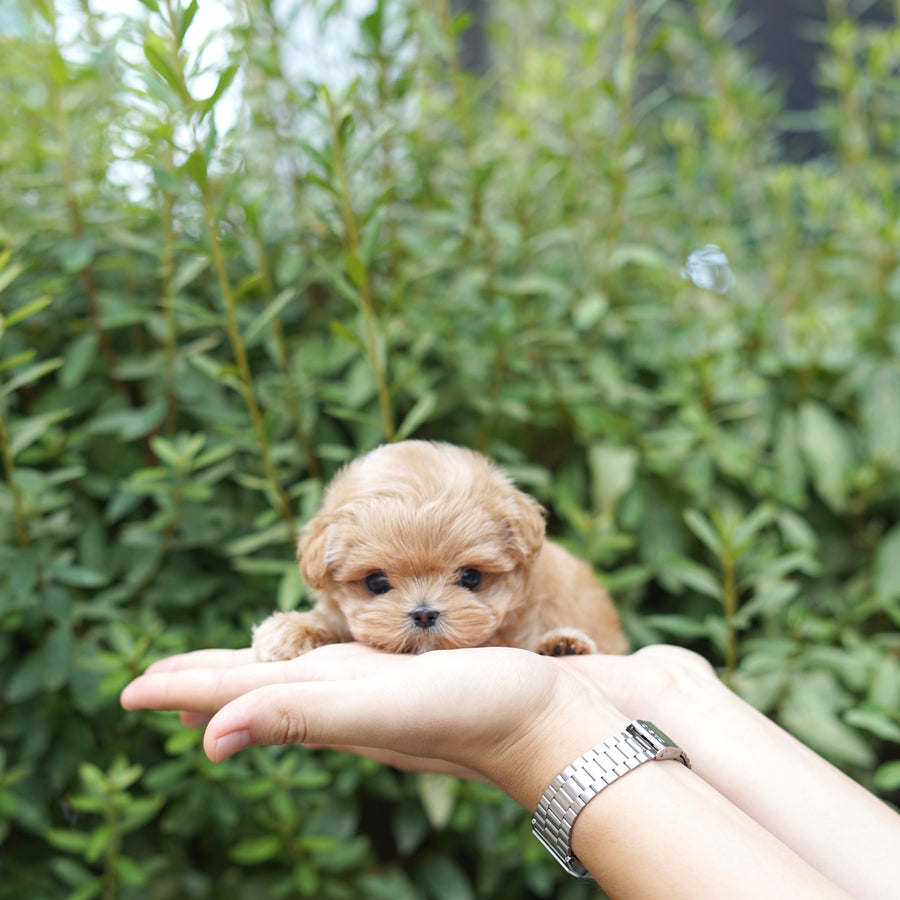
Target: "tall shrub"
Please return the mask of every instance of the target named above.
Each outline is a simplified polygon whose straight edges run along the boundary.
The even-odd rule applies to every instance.
[[[90,3],[8,2],[0,5],[0,828],[0,898],[174,897],[460,898],[587,897],[530,838],[526,814],[487,787],[394,771],[338,754],[257,747],[216,768],[172,715],[121,713],[117,692],[155,657],[188,649],[246,644],[253,621],[309,602],[293,561],[293,540],[338,464],[382,441],[415,436],[465,443],[493,455],[548,507],[550,530],[591,561],[615,594],[635,644],[672,640],[703,651],[737,690],[871,788],[896,801],[900,777],[900,240],[896,176],[900,138],[900,25],[863,26],[836,0],[820,42],[821,104],[809,121],[827,150],[801,163],[781,158],[779,87],[738,46],[742,24],[728,0],[491,3],[492,71],[476,79],[460,65],[456,38],[472,23],[452,15],[448,0],[375,2],[364,9],[234,0],[213,27],[197,0],[144,0],[134,10],[101,12]]]

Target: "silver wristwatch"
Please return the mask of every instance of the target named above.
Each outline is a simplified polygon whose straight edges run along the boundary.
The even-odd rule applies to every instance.
[[[542,796],[532,821],[533,834],[563,867],[573,876],[588,879],[592,877],[574,854],[571,847],[571,832],[574,821],[587,804],[602,790],[618,778],[642,764],[652,760],[675,760],[690,768],[690,762],[686,754],[667,736],[650,722],[635,719],[620,733],[588,751],[572,763],[553,780]]]

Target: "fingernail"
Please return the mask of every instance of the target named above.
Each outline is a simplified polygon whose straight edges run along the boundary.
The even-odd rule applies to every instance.
[[[250,735],[248,730],[240,730],[225,735],[217,740],[213,747],[213,761],[217,763],[221,762],[240,750],[245,748],[250,745]]]

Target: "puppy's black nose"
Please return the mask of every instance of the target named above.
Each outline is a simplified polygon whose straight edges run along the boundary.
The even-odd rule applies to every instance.
[[[409,616],[417,627],[426,630],[434,626],[440,615],[439,611],[426,607],[419,607],[409,613]]]

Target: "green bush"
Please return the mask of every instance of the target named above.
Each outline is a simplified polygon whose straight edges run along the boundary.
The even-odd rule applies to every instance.
[[[736,689],[869,787],[897,799],[900,674],[900,24],[865,28],[836,0],[820,37],[821,105],[805,123],[827,149],[813,160],[787,161],[779,149],[785,118],[776,85],[737,48],[740,25],[728,0],[492,2],[493,69],[477,82],[460,67],[449,3],[379,2],[358,18],[334,4],[294,4],[302,29],[275,15],[271,0],[235,0],[228,23],[205,42],[195,0],[143,0],[139,13],[99,14],[90,3],[0,2],[0,455],[0,897],[21,898],[462,898],[587,897],[530,838],[526,813],[487,787],[396,772],[339,754],[258,747],[216,768],[173,715],[121,712],[117,692],[155,657],[201,647],[245,645],[254,620],[308,602],[293,563],[293,539],[337,465],[377,443],[413,435],[475,446],[501,461],[549,508],[551,531],[592,562],[614,591],[635,644],[671,640],[701,650]]]

